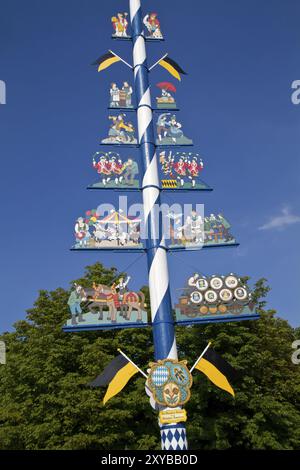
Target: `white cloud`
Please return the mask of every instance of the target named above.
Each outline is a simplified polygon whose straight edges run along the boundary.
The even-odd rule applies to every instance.
[[[259,227],[259,230],[264,230],[279,229],[284,228],[287,226],[295,224],[300,222],[300,216],[292,214],[289,208],[285,207],[281,210],[281,214],[276,216],[271,217],[268,222],[267,222],[263,225]]]

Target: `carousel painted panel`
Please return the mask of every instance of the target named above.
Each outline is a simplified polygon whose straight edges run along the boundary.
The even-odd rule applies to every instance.
[[[135,127],[132,121],[128,119],[126,113],[121,113],[117,115],[111,115],[108,117],[110,124],[107,137],[101,140],[101,144],[116,145],[137,145],[137,140],[135,135],[136,131]]]
[[[255,305],[252,298],[252,294],[247,286],[242,283],[241,278],[232,273],[225,275],[204,276],[198,273],[196,273],[188,279],[184,288],[179,290],[181,291],[178,302],[175,306],[176,320],[177,323],[194,323],[201,322],[203,323],[247,320],[260,318],[256,312]]]
[[[213,189],[200,179],[204,166],[203,160],[199,154],[190,152],[179,151],[175,152],[171,150],[161,150],[159,153],[159,164],[161,185],[162,189],[183,190],[193,189],[198,190],[204,190],[208,191]]]
[[[109,109],[128,109],[134,110],[133,101],[133,86],[126,81],[123,81],[121,85],[113,81],[110,86],[109,97]]]
[[[193,141],[185,136],[183,130],[183,126],[181,122],[177,118],[175,114],[169,113],[162,113],[157,116],[156,125],[157,132],[156,145],[159,146],[188,146],[193,145]]]
[[[92,162],[93,169],[94,169],[98,176],[98,181],[87,187],[91,189],[139,189],[140,184],[139,179],[139,169],[138,164],[134,158],[129,154],[125,158],[116,152],[111,151],[109,152],[97,152],[93,155]]]
[[[79,217],[76,221],[74,229],[75,233],[75,244],[72,248],[73,250],[118,249],[143,249],[140,232],[141,218],[132,218],[128,217],[121,211],[112,210],[103,216],[98,213],[96,209],[86,211],[85,217]]]
[[[68,306],[70,313],[70,318],[62,328],[66,331],[107,329],[120,328],[137,327],[148,326],[148,320],[145,301],[145,294],[141,291],[138,292],[132,291],[127,287],[132,277],[128,276],[121,277],[111,285],[98,284],[94,283],[91,287],[84,287],[75,283],[68,299]]]
[[[184,249],[200,249],[212,246],[224,246],[237,245],[236,239],[234,237],[231,233],[231,226],[227,219],[221,214],[216,215],[212,214],[206,217],[197,210],[191,210],[189,214],[187,215],[175,212],[169,212],[166,217],[168,218],[168,229],[170,242],[168,246],[169,250]]]

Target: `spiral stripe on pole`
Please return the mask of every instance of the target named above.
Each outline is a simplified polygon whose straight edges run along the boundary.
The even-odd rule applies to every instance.
[[[143,181],[143,187],[147,186],[152,185],[159,187],[158,167],[157,166],[157,159],[156,152],[153,157],[150,161],[149,165],[144,174]]]
[[[149,107],[145,107],[143,104],[142,107],[138,107],[137,113],[138,125],[139,139],[139,143],[141,143],[143,139],[143,137],[146,138],[147,134],[147,130],[150,124],[152,124],[152,119],[153,119],[152,115],[152,111]]]
[[[145,63],[146,59],[146,51],[144,45],[144,38],[141,36],[137,36],[135,39],[134,47],[133,48],[133,52],[135,60],[134,61],[134,65],[140,65]]]
[[[150,89],[148,88],[145,92],[140,101],[139,105],[141,106],[146,105],[144,106],[149,106],[151,109],[151,100]]]
[[[144,220],[145,224],[147,224],[149,215],[152,210],[155,203],[156,203],[157,199],[159,196],[159,190],[155,188],[150,187],[144,189],[144,195],[143,193],[144,199]]]

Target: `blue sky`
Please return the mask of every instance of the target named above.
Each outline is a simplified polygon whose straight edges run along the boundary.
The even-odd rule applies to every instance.
[[[300,78],[299,61],[300,35],[299,23],[300,5],[297,0],[239,0],[163,1],[143,1],[145,11],[158,11],[166,42],[148,45],[149,63],[154,62],[166,51],[189,73],[178,86],[177,99],[181,109],[179,115],[187,136],[193,138],[196,150],[205,157],[204,180],[214,188],[214,192],[173,196],[176,200],[204,203],[207,212],[223,212],[232,224],[232,231],[241,244],[238,249],[208,250],[170,256],[171,285],[175,302],[176,291],[195,268],[206,274],[235,272],[250,276],[253,281],[266,276],[272,289],[267,304],[295,326],[299,325],[299,248],[300,224],[299,177],[300,173],[299,152],[300,107],[291,103],[291,83]],[[72,253],[69,249],[73,242],[74,220],[86,210],[97,207],[101,202],[116,201],[116,194],[91,191],[84,189],[96,179],[91,165],[91,155],[99,149],[98,141],[107,133],[107,93],[111,81],[131,80],[130,71],[120,63],[99,75],[90,63],[111,47],[131,62],[130,43],[112,42],[110,17],[118,11],[128,11],[127,1],[65,0],[24,1],[10,0],[1,4],[0,53],[0,78],[7,84],[7,104],[0,106],[1,200],[2,209],[1,252],[1,300],[0,331],[8,330],[16,320],[24,318],[26,309],[31,307],[40,289],[54,289],[59,286],[68,287],[69,281],[82,275],[84,266],[99,261],[122,270],[134,260],[135,254]],[[133,278],[131,288],[138,288],[147,282],[146,258],[142,257],[129,271]],[[170,78],[165,70],[156,68],[151,77],[152,83]],[[130,195],[130,202],[139,197]]]

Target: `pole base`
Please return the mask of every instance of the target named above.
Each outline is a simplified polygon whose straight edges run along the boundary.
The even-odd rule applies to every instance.
[[[188,448],[187,440],[186,431],[185,425],[178,423],[179,424],[167,425],[160,425],[161,438],[162,450],[187,450]]]

